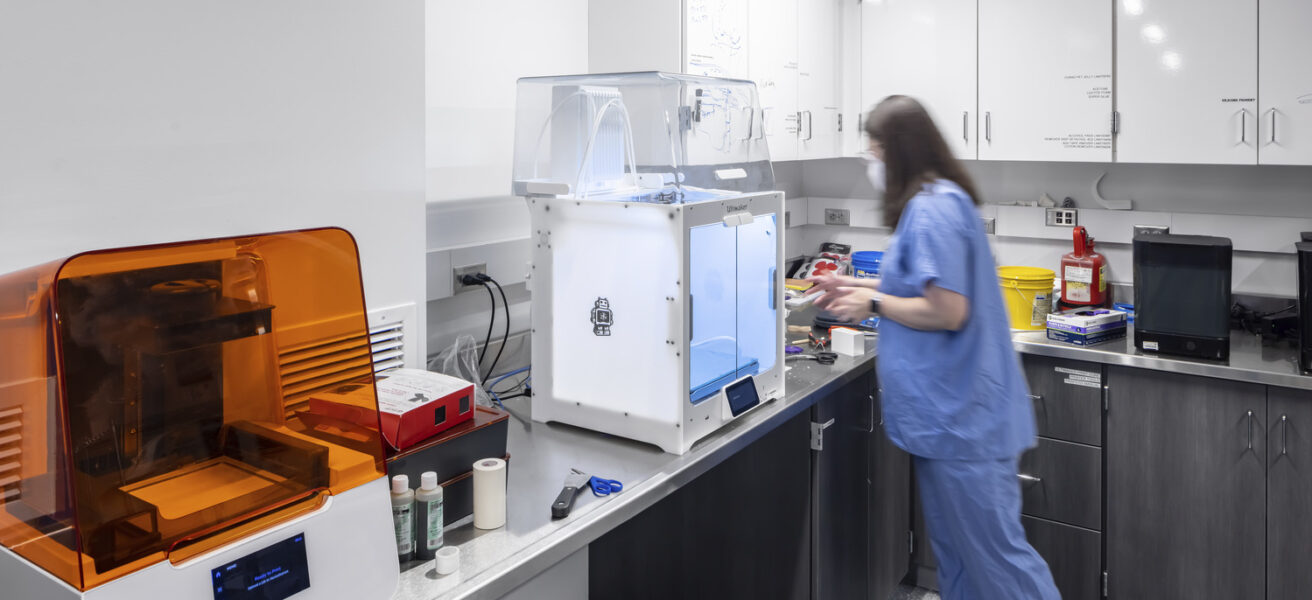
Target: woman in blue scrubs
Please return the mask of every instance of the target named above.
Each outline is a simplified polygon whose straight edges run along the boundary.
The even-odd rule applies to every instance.
[[[1017,474],[1020,453],[1036,444],[1034,415],[1010,333],[991,250],[976,207],[981,198],[923,107],[910,97],[892,96],[879,103],[865,120],[872,152],[871,180],[884,190],[884,222],[897,225],[883,259],[880,280],[827,276],[814,280],[825,294],[816,300],[817,307],[854,321],[880,314],[878,372],[883,392],[884,422],[889,439],[912,455],[928,532],[939,567],[939,581],[945,600],[1059,599],[1048,565],[1027,542],[1020,520],[1021,500]]]

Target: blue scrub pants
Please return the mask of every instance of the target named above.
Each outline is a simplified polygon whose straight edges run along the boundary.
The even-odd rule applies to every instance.
[[[1020,519],[1021,503],[1017,459],[970,461],[928,459],[916,456],[914,462],[921,503],[938,568],[939,582],[943,600],[1059,600],[1060,596],[1046,563],[1027,541]]]

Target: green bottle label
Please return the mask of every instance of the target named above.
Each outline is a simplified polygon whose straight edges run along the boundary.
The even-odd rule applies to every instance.
[[[435,500],[428,503],[427,518],[427,538],[426,543],[427,549],[432,550],[440,548],[443,544],[443,527],[444,523],[443,506],[442,500]]]

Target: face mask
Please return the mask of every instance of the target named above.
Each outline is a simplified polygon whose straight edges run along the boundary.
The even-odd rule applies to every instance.
[[[885,163],[878,159],[872,157],[868,159],[867,176],[875,190],[877,196],[882,196],[886,189],[885,168]]]

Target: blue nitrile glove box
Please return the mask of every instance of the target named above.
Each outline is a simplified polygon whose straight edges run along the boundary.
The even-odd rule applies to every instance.
[[[1125,337],[1127,330],[1127,313],[1112,309],[1073,309],[1048,315],[1047,323],[1047,338],[1053,340],[1083,346],[1091,345]]]

